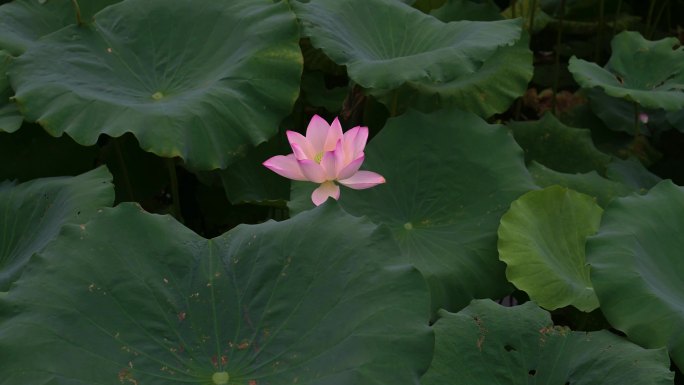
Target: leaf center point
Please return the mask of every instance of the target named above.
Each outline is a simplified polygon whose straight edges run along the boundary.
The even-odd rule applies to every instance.
[[[217,372],[212,375],[212,380],[215,385],[223,385],[228,383],[230,377],[228,373],[224,371],[222,372]]]
[[[163,93],[158,91],[153,94],[152,97],[155,100],[159,100],[163,98],[164,96],[164,94]]]

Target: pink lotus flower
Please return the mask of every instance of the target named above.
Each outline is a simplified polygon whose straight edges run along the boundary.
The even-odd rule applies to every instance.
[[[329,197],[339,200],[340,190],[338,183],[353,189],[366,189],[385,182],[385,178],[375,172],[358,170],[364,160],[364,150],[368,136],[368,128],[357,126],[344,133],[336,117],[331,125],[318,115],[314,115],[309,124],[305,136],[293,131],[287,131],[287,136],[294,154],[275,156],[265,161],[263,165],[278,174],[290,179],[302,181],[310,181],[321,185],[313,191],[311,198],[315,205],[320,205]]]

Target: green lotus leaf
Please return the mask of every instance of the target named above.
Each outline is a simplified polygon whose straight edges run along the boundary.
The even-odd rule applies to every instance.
[[[298,94],[302,63],[297,25],[294,15],[285,2],[273,3],[267,0],[237,0],[226,3],[207,0],[131,0],[113,5],[96,14],[91,25],[67,27],[40,40],[12,64],[9,75],[20,108],[27,120],[38,122],[55,137],[66,133],[83,145],[93,145],[101,134],[117,137],[129,131],[135,135],[143,149],[163,157],[181,157],[193,169],[223,168],[249,148],[265,141],[276,133],[280,120],[289,113]]]
[[[636,192],[644,193],[663,180],[645,168],[641,162],[633,157],[624,160],[617,158],[613,159],[607,166],[606,175],[608,178],[624,185]]]
[[[635,105],[626,100],[612,97],[597,88],[594,88],[586,92],[592,112],[601,119],[607,128],[614,131],[624,132],[631,135],[635,135],[637,128],[635,128]],[[661,110],[639,108],[637,112],[647,114],[649,118],[647,125],[639,121],[638,131],[640,134],[649,135],[667,130],[671,128],[667,121],[667,115],[665,111]]]
[[[15,56],[19,56],[41,37],[49,34],[69,25],[77,24],[76,12],[71,0],[16,0],[0,6],[0,49],[5,49]],[[91,23],[95,13],[108,6],[117,3],[122,0],[87,0],[78,2],[82,23]]]
[[[443,110],[430,114],[410,111],[399,117],[390,119],[382,130],[370,142],[365,150],[364,168],[377,172],[385,177],[386,183],[367,190],[353,190],[342,187],[340,205],[352,215],[363,215],[390,228],[403,253],[423,273],[431,287],[433,311],[441,308],[457,310],[467,305],[471,299],[484,297],[499,298],[507,294],[511,288],[504,276],[505,265],[498,260],[496,245],[496,233],[501,216],[513,201],[525,192],[535,188],[523,163],[522,152],[503,126],[488,124],[474,114],[455,110]],[[291,214],[312,206],[310,195],[316,184],[303,182],[293,182]]]
[[[684,275],[684,261],[681,257],[681,251],[684,247],[684,221],[684,189],[667,180],[658,184],[643,196],[636,195],[617,199],[606,208],[598,234],[587,240],[587,260],[591,266],[591,278],[601,305],[602,312],[613,327],[622,331],[633,341],[647,347],[667,346],[673,360],[678,367],[684,367],[684,287],[681,280]]]
[[[394,91],[380,90],[368,90],[369,93],[377,98],[391,111],[395,113],[411,108],[429,112],[444,108],[451,108],[455,107],[473,112],[485,118],[506,111],[515,99],[523,95],[533,74],[532,53],[528,47],[529,39],[524,35],[520,40],[511,46],[500,47],[473,72],[447,82],[437,82],[429,80],[408,82]]]
[[[19,129],[22,123],[23,119],[16,104],[10,100],[14,93],[6,76],[6,73],[12,58],[7,52],[0,50],[0,132],[13,132]]]
[[[586,237],[595,234],[598,229],[603,210],[596,204],[594,198],[560,186],[552,186],[538,191],[530,191],[512,203],[511,208],[503,215],[498,232],[498,242],[499,258],[507,264],[506,276],[517,288],[525,291],[531,299],[546,309],[553,310],[571,305],[587,313],[599,307],[599,303],[589,278],[589,269],[586,265],[585,250]]]
[[[0,223],[0,233],[3,240],[0,249],[0,291],[7,290],[10,286],[21,274],[33,254],[40,251],[55,238],[66,223],[83,224],[98,210],[113,203],[114,195],[111,175],[104,166],[76,177],[60,177],[37,179],[18,185],[8,181],[0,182],[0,211],[3,219]]]
[[[462,0],[447,0],[443,6],[430,12],[431,15],[444,22],[467,20],[478,21],[491,21],[502,20],[499,7],[491,0],[480,1]]]
[[[398,2],[387,0],[318,0],[307,3],[291,2],[303,26],[303,33],[310,38],[313,46],[322,49],[335,63],[346,66],[351,79],[365,88],[390,90],[410,81],[426,81],[430,83],[444,83],[470,75],[482,67],[484,62],[500,47],[510,45],[520,39],[521,29],[519,21],[476,22],[468,21],[444,23],[433,17]]]
[[[489,300],[478,300],[457,314],[442,311],[435,325],[435,357],[430,368],[420,381],[424,385],[486,385],[497,384],[520,385],[536,384],[609,385],[672,385],[674,375],[669,369],[670,362],[665,349],[651,350],[644,349],[607,331],[589,332],[576,332],[562,326],[554,326],[549,313],[541,309],[531,302],[515,307],[503,307]]]
[[[600,206],[605,208],[610,201],[617,197],[625,196],[636,190],[622,183],[602,177],[595,170],[588,173],[576,174],[561,173],[553,170],[533,161],[528,167],[528,169],[533,177],[536,184],[543,188],[558,185],[583,193],[594,198]]]
[[[613,54],[604,68],[592,63],[573,57],[569,61],[569,70],[580,85],[585,88],[599,87],[606,93],[611,96],[625,99],[648,108],[661,108],[669,111],[684,108],[684,47],[673,48],[678,46],[679,42],[676,38],[667,38],[656,41],[645,40],[639,33],[626,31],[616,35],[611,44]]]
[[[343,212],[333,203],[287,221],[239,227],[213,240],[203,239],[168,216],[150,215],[130,203],[105,211],[83,226],[69,226],[35,261],[0,304],[0,385],[137,383],[150,385],[191,384],[418,384],[418,377],[429,367],[434,339],[427,323],[429,301],[425,283],[418,271],[404,262],[388,231]]]
[[[528,162],[533,160],[556,171],[570,173],[596,171],[604,173],[607,163],[611,160],[610,156],[596,149],[592,141],[590,130],[566,126],[550,113],[546,113],[540,120],[532,122],[513,122],[508,125],[518,143],[525,151],[525,157]]]

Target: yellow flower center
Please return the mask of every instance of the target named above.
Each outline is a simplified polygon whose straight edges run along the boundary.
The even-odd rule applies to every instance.
[[[320,164],[321,161],[323,156],[323,152],[319,152],[321,153],[317,153],[314,158],[315,162]]]

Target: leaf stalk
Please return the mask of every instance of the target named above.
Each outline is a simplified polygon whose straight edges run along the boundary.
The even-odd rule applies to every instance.
[[[80,7],[77,0],[71,0],[71,2],[75,11],[75,12],[77,23],[78,26],[82,26],[83,24],[81,16],[81,12]]]

